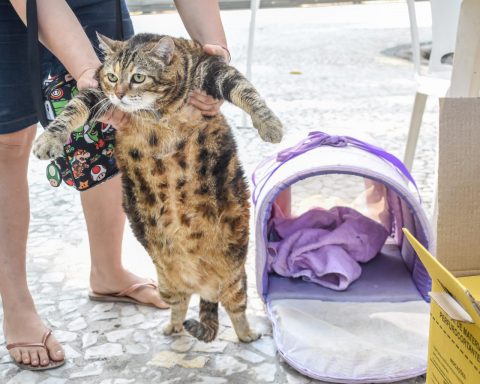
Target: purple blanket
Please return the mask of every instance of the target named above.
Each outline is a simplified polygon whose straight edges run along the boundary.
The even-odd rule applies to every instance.
[[[361,275],[360,262],[367,262],[377,255],[384,244],[389,234],[385,227],[353,209],[345,207],[335,207],[327,211],[320,208],[315,208],[296,218],[273,217],[269,224],[268,266],[269,272],[273,271],[282,276],[291,277],[300,277],[304,279],[335,290],[344,290]]]

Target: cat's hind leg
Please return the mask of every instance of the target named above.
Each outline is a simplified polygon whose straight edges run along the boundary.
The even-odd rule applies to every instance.
[[[245,270],[243,269],[241,274],[227,286],[220,300],[227,312],[232,322],[235,331],[240,341],[248,343],[257,340],[261,335],[261,334],[251,329],[246,316],[247,296],[247,287]]]
[[[182,295],[180,294],[176,294],[172,295],[164,292],[160,292],[161,297],[165,302],[171,306],[171,315],[170,322],[165,325],[162,332],[166,335],[170,335],[174,333],[180,333],[183,329],[183,323],[185,319],[189,304],[191,296],[186,294]]]

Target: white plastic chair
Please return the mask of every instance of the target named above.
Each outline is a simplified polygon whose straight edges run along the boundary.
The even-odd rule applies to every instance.
[[[423,73],[420,60],[420,46],[414,0],[407,0],[407,4],[409,13],[413,59],[417,87],[408,136],[404,157],[404,163],[409,170],[412,169],[421,124],[426,102],[428,96],[441,97],[445,96],[450,86],[451,74],[452,65],[447,65],[441,62],[445,55],[453,53],[455,48],[456,36],[459,16],[462,0],[430,0],[432,19],[432,48],[427,72]]]
[[[254,44],[254,39],[256,27],[256,17],[258,9],[259,9],[261,0],[250,0],[250,21],[248,42],[247,49],[246,77],[248,80],[252,80],[252,67]],[[242,127],[247,127],[247,115],[244,111],[242,114]]]

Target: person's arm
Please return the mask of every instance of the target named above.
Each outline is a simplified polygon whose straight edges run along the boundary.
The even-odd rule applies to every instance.
[[[78,20],[68,5],[64,0],[42,0],[37,2],[37,7],[39,31],[39,39],[62,63],[71,75],[78,81],[86,71],[93,71],[101,64],[91,44]],[[21,19],[26,25],[26,0],[10,0],[13,7]]]
[[[78,89],[94,88],[98,87],[98,83],[95,79],[96,71],[101,64],[96,54],[92,45],[75,15],[68,5],[64,0],[42,0],[37,2],[38,25],[39,31],[39,40],[60,60],[67,70],[77,81]],[[105,123],[110,124],[120,130],[127,122],[127,115],[117,109],[114,110],[107,111],[106,115],[99,120]],[[13,7],[21,19],[26,25],[26,0],[10,0]]]
[[[223,57],[227,63],[230,62],[230,54],[227,47],[227,43],[219,12],[218,0],[175,0],[175,4],[177,9],[190,37],[203,45],[205,52],[209,54]],[[201,110],[202,114],[206,116],[213,116],[217,114],[223,102],[216,100],[202,92],[198,91],[194,91],[191,95],[190,100],[190,104]]]
[[[189,0],[175,0],[175,4],[177,9],[190,37],[203,45],[210,44],[226,47],[227,43],[220,16],[218,0],[197,0],[193,1]]]

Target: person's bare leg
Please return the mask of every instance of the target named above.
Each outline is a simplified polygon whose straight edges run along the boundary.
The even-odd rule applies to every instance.
[[[102,184],[81,193],[81,199],[89,236],[91,259],[91,265],[90,284],[93,291],[97,293],[106,294],[119,292],[136,283],[148,281],[147,279],[136,276],[123,268],[121,258],[122,244],[125,221],[125,215],[122,208],[121,178],[117,176]],[[145,303],[150,303],[160,308],[168,307],[161,299],[157,290],[146,287],[130,294],[129,296]]]
[[[27,176],[28,163],[32,140],[35,138],[36,126],[32,126],[15,133],[0,135],[0,291],[4,313],[4,322],[3,327],[7,343],[26,342],[32,343],[41,341],[46,327],[38,315],[27,285],[26,274],[26,245],[30,215]],[[48,365],[50,359],[59,361],[64,359],[64,353],[61,346],[52,335],[47,339],[47,345],[50,358],[43,348],[14,348],[9,351],[17,362],[35,365]]]

